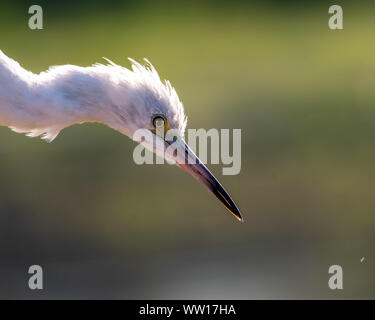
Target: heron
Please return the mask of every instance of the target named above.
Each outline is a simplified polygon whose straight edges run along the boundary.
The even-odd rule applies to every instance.
[[[105,58],[106,64],[98,63],[88,67],[83,67],[72,65],[51,66],[46,71],[36,74],[27,70],[0,50],[0,125],[8,127],[18,133],[24,133],[30,137],[39,137],[49,142],[54,140],[61,130],[74,124],[89,122],[101,123],[133,139],[134,132],[139,129],[146,130],[152,134],[158,142],[167,147],[171,142],[164,139],[155,133],[156,126],[161,124],[166,128],[174,130],[180,138],[174,141],[177,145],[178,154],[186,159],[181,159],[175,163],[194,177],[210,191],[239,221],[244,222],[243,218],[238,208],[228,193],[216,178],[188,146],[183,139],[187,121],[183,105],[174,89],[168,80],[162,80],[153,65],[146,59],[144,65],[129,58],[131,65],[129,69],[121,66]]]

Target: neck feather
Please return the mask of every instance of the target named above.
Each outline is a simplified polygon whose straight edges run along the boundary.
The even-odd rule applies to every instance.
[[[91,77],[84,72],[85,68],[70,66],[54,67],[47,72],[35,74],[24,69],[15,61],[8,57],[0,51],[0,125],[8,126],[13,130],[20,133],[28,133],[27,135],[32,137],[41,136],[48,141],[52,141],[62,129],[76,123],[98,121],[98,108],[103,101],[103,94],[100,90],[100,80]]]

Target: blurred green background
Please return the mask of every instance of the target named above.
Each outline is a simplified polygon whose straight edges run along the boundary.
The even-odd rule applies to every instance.
[[[238,204],[246,220],[244,224],[237,222],[213,196],[182,170],[168,165],[138,166],[133,162],[132,152],[135,144],[129,139],[103,125],[87,124],[67,128],[51,144],[0,128],[0,298],[149,298],[222,299],[275,298],[375,298],[374,248],[375,103],[375,4],[370,1],[210,1],[204,2],[104,1],[2,1],[0,5],[0,49],[31,71],[38,73],[53,65],[61,64],[92,65],[106,57],[124,66],[129,67],[128,56],[138,60],[147,57],[163,77],[171,80],[185,106],[189,128],[242,128],[242,171],[238,176],[221,176],[221,164],[209,166]],[[36,292],[27,289],[28,266],[39,263],[44,269],[44,290]],[[344,30],[331,31],[328,27],[328,7],[333,4],[341,4],[344,11]],[[328,267],[335,264],[342,265],[344,272],[344,289],[333,291],[328,288]],[[42,5],[44,15],[44,30],[28,29],[28,7],[33,4]]]

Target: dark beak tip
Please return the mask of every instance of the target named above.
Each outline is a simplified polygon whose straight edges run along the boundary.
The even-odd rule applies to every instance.
[[[220,183],[207,168],[191,150],[184,142],[184,155],[185,157],[181,163],[177,162],[177,165],[189,173],[207,188],[210,192],[214,194],[218,199],[235,218],[239,221],[243,223],[244,219],[236,205],[231,198],[227,192]],[[195,160],[193,163],[189,162],[190,157]]]
[[[227,208],[229,211],[239,222],[244,223],[245,221],[243,217],[237,207],[236,206],[233,210],[233,208],[229,208],[229,207]]]
[[[246,222],[245,221],[243,217],[242,218],[241,214],[236,214],[235,216],[237,220],[241,222],[242,223]]]

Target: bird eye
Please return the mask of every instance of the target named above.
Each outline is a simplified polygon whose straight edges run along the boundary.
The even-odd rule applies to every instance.
[[[167,117],[163,114],[154,114],[152,118],[152,124],[154,127],[155,128],[151,130],[153,133],[163,137],[164,139],[164,135],[169,131],[170,127]]]
[[[166,116],[163,114],[154,114],[152,118],[152,123],[155,128],[167,128],[168,126],[168,122]]]

